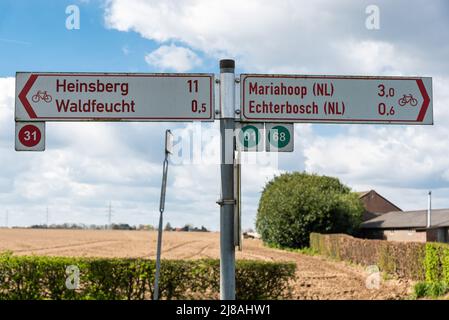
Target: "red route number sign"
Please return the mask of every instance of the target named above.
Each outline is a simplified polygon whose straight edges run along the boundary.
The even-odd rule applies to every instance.
[[[21,128],[18,134],[18,138],[21,144],[22,144],[27,147],[33,147],[37,145],[41,141],[42,135],[41,131],[40,130],[37,126],[33,125],[25,125],[25,126]]]

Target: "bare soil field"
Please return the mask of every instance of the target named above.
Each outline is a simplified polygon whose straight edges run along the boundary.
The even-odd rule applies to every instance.
[[[410,293],[410,282],[403,280],[381,280],[380,288],[368,289],[366,285],[366,280],[369,275],[364,268],[341,262],[332,261],[324,257],[314,256],[268,248],[264,246],[260,240],[250,239],[243,239],[243,251],[236,253],[237,259],[254,259],[268,261],[294,261],[297,265],[297,273],[294,288],[294,299],[405,299]],[[131,231],[56,230],[17,229],[0,229],[0,251],[11,251],[17,255],[69,256],[74,257],[130,257],[155,259],[156,250],[157,232]],[[162,255],[162,259],[184,259],[219,258],[219,233],[212,233],[164,232]]]

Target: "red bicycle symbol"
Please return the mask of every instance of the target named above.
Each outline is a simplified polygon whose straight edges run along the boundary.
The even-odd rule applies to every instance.
[[[52,97],[46,92],[48,91],[42,91],[38,90],[36,94],[32,96],[32,101],[36,103],[40,101],[41,100],[46,101],[44,102],[48,103],[52,101]]]
[[[416,106],[418,102],[417,99],[412,96],[412,94],[406,95],[404,93],[403,97],[398,100],[398,102],[400,106],[404,106],[408,104],[410,104],[412,106]]]

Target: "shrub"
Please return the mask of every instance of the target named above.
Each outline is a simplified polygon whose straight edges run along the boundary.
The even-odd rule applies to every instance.
[[[442,249],[442,254],[441,258],[442,266],[442,271],[443,281],[448,284],[449,284],[449,246],[444,246]]]
[[[426,243],[426,253],[424,263],[425,263],[426,277],[426,281],[430,283],[438,281],[440,277],[440,261],[438,252],[439,247],[434,244],[430,243]]]
[[[438,297],[443,295],[447,293],[448,292],[448,288],[446,284],[443,282],[433,282],[435,283],[430,283],[429,287],[428,285],[428,290],[427,295],[433,297]]]
[[[428,283],[424,282],[419,282],[414,285],[414,297],[417,298],[421,298],[427,296],[428,292]]]
[[[255,265],[253,261],[246,260],[248,261],[237,261],[236,278],[236,298],[240,300],[257,299],[278,299],[284,297],[289,297],[291,293],[291,287],[289,281],[295,277],[296,265],[295,263],[276,264],[269,262],[259,262]]]
[[[344,232],[351,233],[359,225],[363,209],[358,197],[355,193],[350,192],[349,188],[341,183],[337,178],[295,172],[281,175],[276,177],[265,186],[260,200],[256,222],[256,227],[262,238],[267,244],[295,248],[307,247],[309,243],[310,232],[320,232],[327,233]]]
[[[335,259],[339,259],[366,266],[373,265],[377,265],[381,271],[385,272],[398,277],[402,277],[417,280],[424,280],[426,277],[425,260],[426,252],[424,243],[414,243],[392,242],[380,240],[376,240],[358,239],[347,235],[337,234],[325,235],[312,233],[310,237],[311,248],[315,250],[321,254]]]
[[[449,292],[449,245],[441,243],[392,242],[391,241],[358,239],[347,235],[336,234],[328,235],[313,233],[310,236],[310,242],[311,248],[320,254],[333,258],[341,259],[366,266],[371,265],[377,265],[381,271],[385,272],[394,276],[407,278],[415,280],[426,281],[417,283],[414,288],[416,298],[427,296],[437,297]]]
[[[110,300],[151,299],[153,292],[155,265],[155,261],[140,259],[89,259],[83,258],[33,257],[18,257],[9,254],[0,256],[0,300],[21,299],[25,300],[44,299],[93,299]],[[159,290],[161,299],[215,299],[219,297],[219,260],[204,259],[187,261],[181,260],[162,260]],[[295,276],[296,265],[292,263],[279,263],[255,261],[238,260],[236,264],[236,298],[241,299],[280,299],[290,297],[290,282]],[[66,268],[71,265],[79,267],[80,273],[80,285],[78,289],[71,290],[66,287]]]
[[[441,296],[442,296],[449,292],[449,288],[447,284],[444,282],[431,282],[433,283],[425,282],[420,282],[414,285],[414,297],[416,298],[431,297],[435,298]]]
[[[390,245],[387,244],[380,246],[378,265],[379,265],[379,269],[387,273],[391,274],[395,274],[397,270],[396,262],[392,251],[391,253]]]

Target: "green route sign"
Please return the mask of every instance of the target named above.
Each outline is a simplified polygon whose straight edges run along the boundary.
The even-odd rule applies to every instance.
[[[294,129],[293,124],[285,123],[265,123],[266,137],[266,152],[293,152],[294,144]]]
[[[236,140],[238,149],[242,151],[263,151],[264,129],[264,123],[241,123],[236,126]]]

